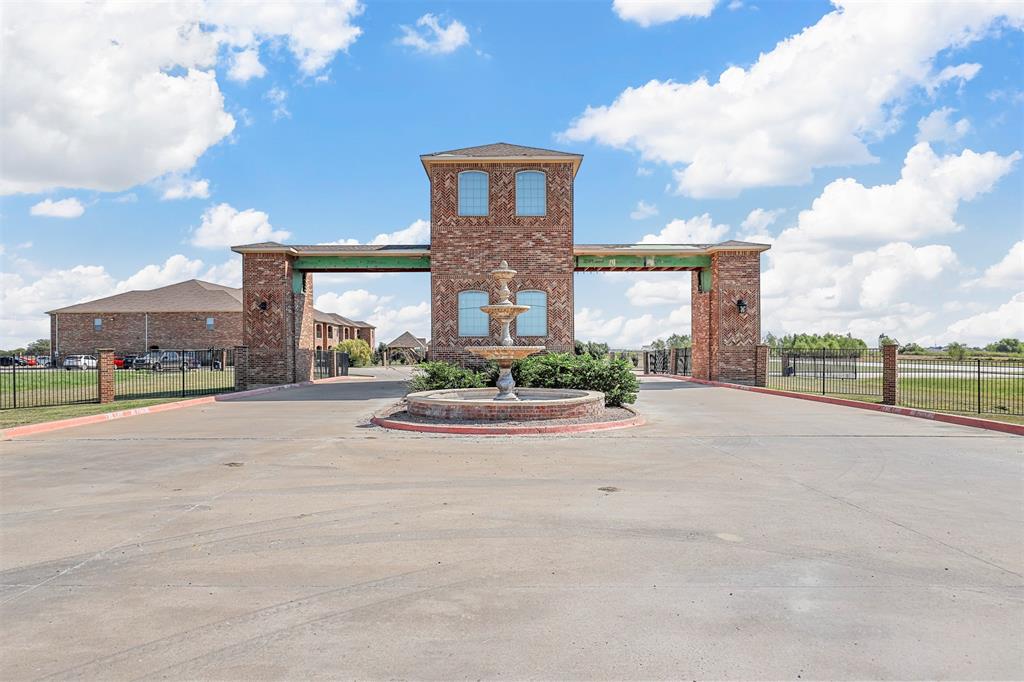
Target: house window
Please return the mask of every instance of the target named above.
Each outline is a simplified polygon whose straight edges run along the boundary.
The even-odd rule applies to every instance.
[[[94,321],[94,331],[98,332],[102,330],[102,318],[95,318]]]
[[[209,331],[214,331],[215,321],[213,317],[207,317],[206,320],[206,329]]]
[[[489,180],[487,173],[479,171],[465,171],[458,174],[458,211],[460,216],[487,216],[489,211],[488,202]]]
[[[539,171],[521,171],[516,174],[516,214],[520,216],[544,216],[546,212],[546,177],[544,173]]]
[[[322,326],[318,324],[316,325],[315,326],[315,334],[316,338],[322,338]]]
[[[518,336],[529,336],[542,337],[547,336],[547,295],[545,291],[531,290],[524,290],[517,293],[516,300],[517,304],[530,306],[529,310],[519,315],[516,319],[516,332]]]
[[[479,308],[488,304],[488,294],[483,291],[475,291],[474,290],[458,292],[458,321],[459,337],[486,337],[488,333],[488,316]]]
[[[334,338],[334,327],[332,326],[328,326],[327,329],[327,336],[330,340]]]

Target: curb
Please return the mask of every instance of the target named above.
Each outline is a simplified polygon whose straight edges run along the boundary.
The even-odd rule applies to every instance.
[[[340,383],[353,378],[373,380],[373,377],[334,377],[265,387],[241,391],[200,397],[142,407],[39,423],[11,427],[0,432],[0,440],[8,440],[18,437],[33,435],[80,426],[106,422],[125,418],[179,409],[217,402],[222,402],[272,393],[283,390],[305,387],[322,383]]]
[[[623,420],[582,424],[540,425],[536,426],[493,426],[424,424],[398,421],[374,415],[369,422],[381,428],[411,432],[493,436],[508,435],[543,435],[579,433],[622,429],[640,426],[646,423],[646,419],[631,408],[626,408],[635,416]]]
[[[1012,435],[1024,436],[1024,425],[1019,425],[981,418],[937,412],[914,408],[878,404],[834,397],[800,393],[769,388],[719,382],[676,375],[643,374],[648,377],[659,377],[699,384],[811,401],[856,408],[897,415],[918,418],[964,426],[1008,433]]]

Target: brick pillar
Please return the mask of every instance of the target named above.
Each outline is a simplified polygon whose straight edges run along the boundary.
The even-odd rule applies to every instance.
[[[338,376],[338,351],[329,351],[328,374],[329,377],[334,377]]]
[[[674,347],[669,350],[669,361],[668,373],[673,375],[677,373],[677,356],[678,350]]]
[[[764,387],[767,385],[769,354],[769,349],[767,345],[759,344],[756,348],[756,363],[755,386]]]
[[[710,267],[703,273],[695,270],[692,276],[692,375],[697,378],[745,384],[755,384],[756,348],[760,341],[760,252],[726,249],[712,250]],[[742,300],[743,306],[742,313],[739,304]]]
[[[249,361],[247,381],[248,386],[280,384],[308,380],[313,376],[314,347],[312,275],[294,270],[294,256],[286,253],[244,253],[243,258],[243,342],[249,349]]]
[[[248,386],[249,354],[247,346],[236,346],[234,349],[234,387],[236,391],[247,390]]]
[[[883,385],[882,390],[883,396],[882,403],[888,405],[897,405],[899,400],[898,373],[898,346],[894,344],[887,344],[882,346],[882,356],[883,366],[882,370],[883,380]]]
[[[98,391],[99,403],[104,404],[113,402],[115,398],[115,378],[114,349],[97,349],[98,361]]]

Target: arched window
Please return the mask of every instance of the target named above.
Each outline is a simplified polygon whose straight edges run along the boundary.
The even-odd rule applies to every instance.
[[[547,336],[547,292],[536,290],[524,290],[518,292],[516,298],[516,304],[531,306],[529,310],[519,315],[516,319],[516,335],[521,336],[529,336],[542,337]]]
[[[516,214],[520,216],[546,216],[546,175],[540,171],[521,171],[516,173]]]
[[[487,216],[489,212],[488,198],[489,186],[488,174],[481,171],[465,171],[458,174],[458,211],[460,216]]]
[[[460,337],[486,337],[488,333],[488,315],[481,311],[480,307],[488,304],[488,294],[483,291],[470,290],[459,292],[458,297],[458,328]]]

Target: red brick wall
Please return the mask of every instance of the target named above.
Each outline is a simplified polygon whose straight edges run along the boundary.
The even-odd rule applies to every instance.
[[[548,337],[516,337],[516,343],[522,345],[544,345],[551,351],[571,351],[573,346],[573,172],[571,163],[507,163],[479,163],[437,164],[431,168],[431,285],[432,314],[431,359],[477,364],[478,359],[463,350],[468,345],[495,345],[500,326],[492,320],[489,338],[464,338],[458,336],[458,292],[469,289],[489,291],[492,302],[496,302],[496,288],[488,273],[505,260],[519,273],[509,287],[514,292],[520,289],[544,290],[548,297]],[[522,170],[541,170],[547,174],[547,215],[531,217],[515,216],[515,173]],[[458,216],[458,173],[466,170],[482,170],[489,173],[489,216]]]
[[[98,348],[111,348],[119,355],[147,350],[149,346],[157,346],[162,349],[189,349],[230,348],[242,342],[242,312],[209,312],[198,311],[185,313],[148,313],[148,345],[146,313],[56,313],[51,316],[51,344],[61,356],[76,354],[94,354]],[[103,323],[101,331],[94,331],[94,318],[102,318]],[[206,317],[213,317],[215,321],[212,332],[206,328]]]
[[[313,312],[313,286],[311,274],[304,274],[305,294],[292,294],[292,259],[284,254],[243,254],[243,313],[245,317],[243,344],[249,347],[249,385],[277,384],[308,380],[312,374],[314,341]],[[266,302],[265,310],[259,306]]]
[[[692,278],[692,373],[696,378],[751,384],[755,383],[756,349],[760,341],[760,253],[753,251],[734,252],[722,251],[712,255],[712,285],[710,293],[699,293],[699,272],[694,272]],[[746,313],[740,314],[736,302],[741,299],[747,303]]]

